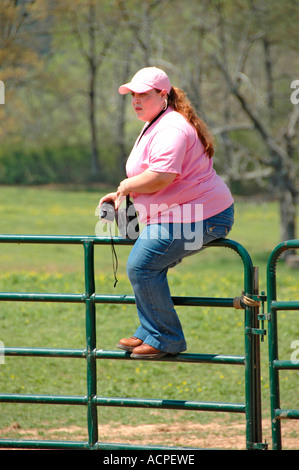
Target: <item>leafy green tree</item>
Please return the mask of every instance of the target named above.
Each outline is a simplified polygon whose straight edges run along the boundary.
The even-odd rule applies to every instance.
[[[22,103],[16,92],[20,86],[24,88],[30,84],[41,71],[43,66],[43,61],[41,55],[42,49],[46,46],[48,38],[43,32],[47,15],[47,5],[44,0],[36,0],[18,1],[4,0],[0,2],[0,78],[5,85],[6,104],[0,108],[0,119],[5,125],[0,125],[0,137],[3,139],[9,137],[15,137],[15,128],[18,115],[24,116],[25,111]],[[34,29],[35,34],[31,34]]]

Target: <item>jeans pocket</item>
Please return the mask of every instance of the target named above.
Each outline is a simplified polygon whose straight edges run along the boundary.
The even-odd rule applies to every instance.
[[[228,224],[207,222],[206,225],[206,231],[207,235],[213,238],[219,238],[227,236],[231,229],[231,225],[228,221]]]
[[[205,222],[203,234],[203,244],[205,245],[210,242],[216,239],[226,237],[229,233],[233,225],[234,221],[233,213],[233,209],[229,207],[229,209],[221,213],[206,220]]]

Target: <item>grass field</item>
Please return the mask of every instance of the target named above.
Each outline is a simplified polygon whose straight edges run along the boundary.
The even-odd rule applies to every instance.
[[[102,396],[114,396],[196,400],[244,403],[244,368],[237,366],[217,366],[106,360],[98,363],[98,393]],[[94,235],[96,222],[95,210],[103,191],[89,190],[12,187],[0,187],[0,234],[41,234]],[[84,292],[83,277],[83,252],[81,246],[49,245],[4,245],[0,246],[0,291],[45,292]],[[7,346],[85,348],[85,314],[83,305],[46,303],[0,302],[0,340]],[[0,364],[0,385],[2,393],[20,393],[86,395],[86,373],[84,361],[75,359],[5,357],[5,364]],[[191,295],[223,297],[239,296],[243,288],[243,268],[239,256],[230,250],[211,248],[204,252],[189,258],[168,273],[172,295]],[[209,308],[177,307],[185,332],[189,352],[243,355],[243,313],[239,310]],[[279,241],[278,207],[276,202],[236,200],[236,221],[230,237],[240,243],[249,251],[254,265],[259,267],[260,290],[266,290],[266,264],[269,254]],[[39,438],[47,438],[49,429],[75,426],[84,433],[86,429],[86,411],[83,407],[10,404],[0,404],[0,429],[2,438],[28,433],[37,429]],[[100,408],[99,423],[106,424],[130,422],[131,425],[156,423],[170,425],[180,422],[207,423],[219,418],[223,414],[162,410],[147,410],[112,408]],[[114,349],[119,338],[133,334],[137,324],[135,306],[97,305],[97,349]],[[130,247],[117,247],[119,266],[117,288],[113,288],[111,247],[95,246],[96,271],[96,293],[133,294],[125,272],[126,261]],[[297,312],[281,312],[279,321],[280,359],[289,359],[293,351],[291,343],[299,338],[299,321]],[[292,300],[298,299],[299,274],[278,261],[278,298]],[[281,376],[281,400],[283,408],[299,408],[298,397],[299,374],[294,371],[282,371]],[[269,396],[267,342],[261,344],[263,417],[269,418]],[[243,416],[225,414],[221,419],[225,422],[244,420]],[[160,439],[165,442],[165,432]]]

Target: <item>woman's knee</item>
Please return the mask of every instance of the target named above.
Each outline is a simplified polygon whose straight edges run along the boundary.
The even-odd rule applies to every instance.
[[[138,261],[138,257],[129,256],[128,260],[127,261],[126,269],[129,280],[133,283],[139,278],[143,276],[144,270],[142,266],[142,264],[140,264],[140,258]]]
[[[133,264],[128,260],[127,262],[126,269],[129,280],[131,281],[136,278],[137,275],[136,270],[134,264]]]

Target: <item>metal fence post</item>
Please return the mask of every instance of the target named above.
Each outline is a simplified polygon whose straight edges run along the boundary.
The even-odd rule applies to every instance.
[[[273,450],[282,450],[281,429],[281,418],[290,418],[299,419],[299,410],[280,410],[280,396],[279,373],[279,369],[299,369],[299,364],[295,364],[290,361],[279,360],[278,349],[278,333],[277,310],[299,310],[299,301],[277,301],[276,268],[277,262],[279,258],[284,251],[299,247],[299,240],[290,240],[281,243],[274,248],[268,259],[267,268],[267,291],[268,313],[268,332],[269,338],[268,342],[269,364],[270,397],[271,415],[272,439]]]
[[[96,354],[96,312],[95,303],[93,297],[95,293],[94,268],[94,244],[90,241],[84,241],[83,245],[84,247],[85,276],[86,308],[86,349],[87,371],[87,392],[88,396],[87,407],[87,418],[89,441],[89,446],[92,447],[98,442],[98,430],[97,407],[95,403],[95,399],[97,392]]]

